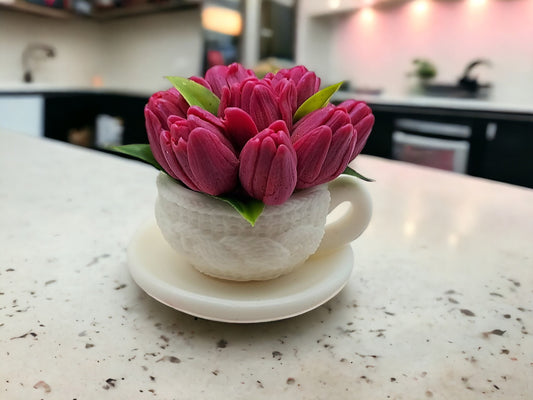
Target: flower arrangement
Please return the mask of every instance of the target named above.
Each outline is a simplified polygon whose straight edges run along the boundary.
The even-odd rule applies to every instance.
[[[361,152],[373,127],[374,117],[370,108],[363,101],[347,100],[336,106],[330,103],[331,96],[340,88],[340,83],[320,90],[320,80],[315,73],[301,66],[270,73],[261,79],[240,64],[235,63],[228,66],[214,66],[207,71],[204,77],[166,77],[175,86],[169,90],[153,93],[144,109],[149,144],[117,146],[114,150],[134,156],[149,162],[192,190],[216,197],[230,204],[253,225],[266,205],[279,205],[288,200],[294,191],[326,183],[345,173],[369,180],[349,168],[348,164]]]

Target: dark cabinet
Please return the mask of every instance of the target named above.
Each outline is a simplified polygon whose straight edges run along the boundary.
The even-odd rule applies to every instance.
[[[525,121],[501,120],[502,119],[489,122],[482,166],[483,176],[486,178],[533,188],[533,121]]]
[[[120,94],[81,92],[83,93],[44,93],[44,134],[48,137],[90,147],[99,147],[96,140],[97,128],[97,117],[104,115],[116,119],[121,128],[121,144],[138,143],[147,143],[143,109],[149,97]]]
[[[373,130],[362,153],[388,158],[392,158],[393,140],[393,134],[396,128],[396,120],[407,118],[413,120],[459,125],[468,127],[471,133],[468,139],[469,149],[467,174],[533,188],[533,114],[444,108],[400,105],[376,104],[369,103],[374,113],[376,120]]]
[[[362,152],[365,154],[369,154],[385,158],[392,158],[392,133],[394,129],[394,114],[386,111],[381,111],[373,106],[373,112],[375,117],[375,121],[373,129]]]

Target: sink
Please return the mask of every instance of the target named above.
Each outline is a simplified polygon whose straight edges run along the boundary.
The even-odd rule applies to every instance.
[[[477,91],[468,90],[456,84],[427,84],[423,85],[422,90],[422,94],[429,96],[439,97],[456,98],[462,98],[483,99],[487,98],[489,93],[490,85],[480,85]]]

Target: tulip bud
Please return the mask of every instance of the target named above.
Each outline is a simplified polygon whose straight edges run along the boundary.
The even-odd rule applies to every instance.
[[[161,134],[165,131],[162,126],[161,120],[146,106],[144,110],[145,120],[145,124],[147,132],[148,139],[152,153],[157,161],[165,171],[168,171],[169,166],[163,153],[160,142],[160,138]]]
[[[145,124],[151,149],[154,156],[158,163],[166,170],[170,168],[163,154],[160,141],[160,136],[163,131],[169,131],[168,118],[173,116],[186,117],[189,106],[181,94],[175,88],[171,88],[165,91],[160,91],[153,94],[149,99],[144,110],[145,120]]]
[[[175,88],[171,88],[165,91],[160,91],[155,93],[150,97],[146,106],[160,121],[163,128],[168,130],[167,120],[169,116],[174,115],[185,117],[189,106],[188,104],[181,94]]]
[[[318,91],[320,87],[320,80],[314,72],[309,71],[303,66],[299,65],[289,69],[281,69],[275,74],[270,73],[265,76],[265,80],[270,80],[274,88],[277,88],[280,82],[284,79],[291,81],[295,84],[296,90],[296,102],[297,104],[295,110],[308,98]]]
[[[287,128],[283,121],[275,121],[270,126],[248,141],[243,148],[240,157],[239,178],[244,189],[251,197],[261,200],[268,205],[279,205],[286,201],[292,194],[295,188],[297,178],[296,171],[297,160],[295,151],[290,140]]]
[[[281,102],[279,97],[268,83],[254,79],[248,79],[237,85],[223,89],[219,110],[219,114],[228,107],[236,107],[240,108],[249,114],[260,132],[265,129],[274,121],[283,120],[288,125],[292,125],[292,110],[287,106],[286,102]]]
[[[291,80],[283,79],[277,87],[277,91],[279,94],[279,106],[282,118],[286,123],[290,131],[292,129],[292,125],[293,119],[294,114],[298,108],[297,99],[297,90],[295,84]]]
[[[235,154],[234,150],[222,142],[217,134],[204,128],[195,128],[190,132],[188,145],[188,162],[196,184],[200,191],[213,195],[219,195],[230,191],[235,188],[237,183],[239,162]]]
[[[343,172],[348,164],[356,142],[356,134],[347,112],[344,108],[329,106],[322,109],[317,110],[305,116],[296,124],[291,138],[296,152],[298,163],[297,167],[298,179],[296,188],[301,189],[328,182],[334,179]]]
[[[352,153],[350,162],[362,151],[371,132],[374,124],[375,118],[370,107],[365,103],[361,101],[351,100],[347,100],[338,105],[345,108],[350,116],[351,121],[357,133],[357,142]]]
[[[165,131],[160,140],[163,154],[170,170],[165,170],[172,176],[181,181],[191,189],[213,195],[219,195],[230,191],[235,188],[237,182],[239,162],[234,149],[229,141],[223,134],[223,125],[218,119],[199,107],[193,106],[188,111],[187,119],[177,117],[169,118],[170,125],[170,135]]]
[[[159,138],[160,142],[159,145],[162,151],[164,157],[166,166],[163,167],[165,171],[174,178],[184,183],[188,187],[193,190],[198,191],[200,190],[191,177],[193,176],[189,166],[187,154],[187,142],[174,133],[176,139],[172,140],[170,132],[163,130]],[[186,125],[182,128],[188,131]],[[175,125],[174,129],[177,129]]]
[[[205,76],[205,80],[208,82],[213,93],[219,97],[222,95],[222,89],[225,87],[230,87],[235,84],[239,83],[249,77],[255,77],[253,71],[244,68],[241,64],[234,63],[228,66],[220,65],[214,66],[207,70]]]

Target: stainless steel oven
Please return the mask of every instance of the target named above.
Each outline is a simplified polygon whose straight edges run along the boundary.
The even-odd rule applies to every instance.
[[[467,173],[470,148],[471,127],[470,126],[411,119],[396,119],[395,124],[395,130],[392,136],[392,154],[394,159],[400,160],[426,166],[462,173]]]

